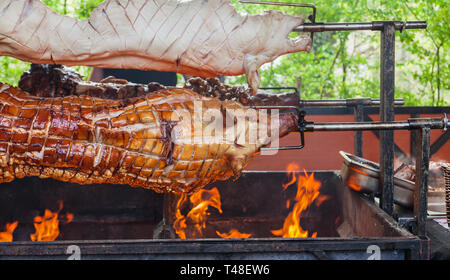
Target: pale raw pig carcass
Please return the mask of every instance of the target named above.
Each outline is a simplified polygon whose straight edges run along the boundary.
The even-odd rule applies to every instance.
[[[296,38],[289,38],[288,34],[305,20],[301,17],[291,16],[275,11],[268,11],[261,15],[238,14],[228,0],[193,0],[187,1],[165,0],[106,0],[95,9],[88,20],[79,20],[56,13],[39,0],[1,0],[0,5],[0,55],[14,57],[24,61],[43,64],[82,65],[109,68],[131,68],[149,70],[169,71],[196,76],[206,77],[227,76],[245,74],[250,87],[255,94],[260,84],[259,66],[271,61],[284,54],[310,50],[312,41],[309,37],[303,35]]]

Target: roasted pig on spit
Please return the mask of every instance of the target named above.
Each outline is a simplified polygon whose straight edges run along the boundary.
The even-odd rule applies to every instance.
[[[301,35],[296,38],[289,38],[288,34],[305,20],[301,17],[291,16],[275,11],[269,11],[261,15],[250,15],[237,13],[228,0],[190,0],[186,1],[166,0],[106,0],[95,9],[88,20],[79,20],[56,13],[39,0],[1,0],[0,5],[0,55],[14,57],[24,61],[42,64],[80,65],[109,68],[132,68],[148,70],[170,71],[194,76],[211,77],[246,74],[247,81],[254,94],[261,83],[258,68],[284,54],[310,50],[312,41],[308,36]]]
[[[72,95],[61,97],[45,97],[33,96],[22,90],[6,84],[0,84],[0,183],[27,176],[36,176],[83,184],[102,183],[125,184],[152,189],[157,192],[190,193],[217,180],[223,180],[240,173],[262,146],[266,145],[276,137],[280,137],[298,129],[297,116],[291,113],[279,114],[279,118],[268,113],[264,119],[259,113],[255,118],[242,116],[253,109],[245,108],[239,101],[221,100],[215,97],[206,97],[186,88],[167,88],[159,89],[138,97],[115,100],[98,98],[86,95]],[[253,133],[264,122],[267,133]],[[234,134],[236,122],[241,123],[242,127]],[[249,141],[251,135],[257,135],[254,142]],[[207,112],[214,112],[213,116],[205,117]]]

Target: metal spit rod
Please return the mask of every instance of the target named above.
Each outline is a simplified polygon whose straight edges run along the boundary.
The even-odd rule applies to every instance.
[[[339,106],[349,107],[362,106],[377,106],[381,105],[381,99],[376,99],[361,97],[359,98],[335,99],[306,100],[303,99],[299,100],[298,105],[301,107],[318,107]],[[296,87],[261,87],[260,90],[294,90],[296,94],[300,94]],[[394,105],[404,105],[404,99],[394,99]]]
[[[243,4],[273,5],[280,6],[289,6],[298,7],[309,8],[313,9],[313,13],[310,18],[311,23],[305,23],[297,27],[292,30],[294,32],[308,32],[313,33],[317,32],[338,31],[368,30],[373,31],[383,31],[386,21],[359,22],[360,23],[329,23],[315,22],[316,18],[317,9],[315,5],[307,4],[303,4],[284,2],[263,1],[247,0],[240,0],[239,2]],[[406,29],[427,29],[427,21],[392,21],[394,24],[396,30],[402,31]]]
[[[352,99],[338,99],[332,100],[334,99],[324,100],[300,100],[300,106],[305,107],[312,107],[333,106],[355,106],[359,105],[370,106],[379,106],[381,103],[380,99],[362,98],[354,98]],[[394,101],[394,105],[404,105],[404,100],[402,99],[395,99]]]
[[[374,22],[350,23],[323,23],[319,22],[313,23],[305,23],[292,30],[295,32],[316,32],[339,31],[367,30],[374,31],[382,31],[384,22],[372,21]],[[406,29],[427,29],[427,21],[394,21],[394,25],[396,30],[402,31]]]
[[[319,123],[307,122],[304,127],[304,131],[344,131],[367,130],[402,130],[419,129],[424,127],[428,127],[431,129],[446,129],[450,127],[450,123],[445,116],[444,120],[440,118],[412,118],[406,121],[380,122],[359,122],[337,123]]]
[[[282,105],[279,106],[275,105],[255,105],[249,106],[246,108],[259,109],[294,109],[299,110],[303,107],[335,107],[342,106],[346,107],[367,106],[378,106],[382,103],[380,99],[363,98],[353,98],[351,99],[333,99],[311,100],[298,100],[297,106],[293,105],[286,106]],[[404,105],[404,99],[394,99],[394,105]]]
[[[375,99],[364,97],[360,97],[358,98],[336,99],[307,100],[300,100],[298,104],[301,107],[316,107],[339,106],[344,106],[348,107],[357,106],[377,106],[381,105],[381,99]],[[295,87],[260,87],[261,90],[293,90],[296,94],[300,94],[299,90]],[[394,99],[394,105],[404,105],[404,99]]]

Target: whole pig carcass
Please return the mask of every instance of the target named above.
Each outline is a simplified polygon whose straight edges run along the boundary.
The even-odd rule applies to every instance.
[[[237,102],[202,96],[190,90],[181,88],[161,89],[139,97],[117,100],[103,99],[84,95],[47,98],[32,96],[21,90],[5,84],[0,84],[0,183],[27,176],[36,176],[83,184],[102,183],[125,184],[152,189],[157,192],[189,193],[217,180],[223,180],[240,173],[262,146],[299,128],[297,116],[291,113],[275,115],[248,114],[252,111]]]
[[[146,70],[170,71],[195,76],[210,77],[246,74],[249,86],[255,94],[260,84],[258,67],[284,54],[310,50],[312,41],[307,35],[289,39],[288,34],[305,20],[301,17],[291,16],[275,11],[269,11],[261,15],[238,14],[228,0],[190,0],[186,1],[166,0],[107,0],[99,5],[87,20],[79,20],[56,13],[39,0],[1,0],[0,5],[0,55],[11,56],[28,62],[73,65],[81,65],[110,68],[132,68]]]

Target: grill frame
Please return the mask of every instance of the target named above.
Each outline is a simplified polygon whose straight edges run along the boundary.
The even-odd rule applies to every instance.
[[[383,239],[369,238],[345,238],[337,240],[332,238],[321,238],[291,239],[279,238],[257,239],[236,239],[232,241],[220,239],[172,240],[168,239],[162,240],[113,240],[59,241],[41,243],[37,244],[33,242],[16,242],[12,244],[0,244],[1,252],[0,259],[40,260],[45,259],[68,259],[74,254],[70,249],[73,245],[78,246],[81,260],[110,260],[114,259],[153,260],[173,260],[177,259],[202,260],[212,259],[217,260],[300,260],[328,259],[351,260],[362,260],[367,259],[373,255],[370,246],[379,246],[381,259],[399,260],[408,259],[426,259],[427,255],[421,254],[428,250],[428,242],[414,237],[408,238],[400,238],[396,237]]]
[[[427,198],[425,188],[427,184],[427,174],[429,155],[429,128],[425,136],[418,136],[416,140],[418,144],[417,154],[421,159],[417,165],[418,174],[420,179],[416,183],[418,190],[415,194],[415,216],[418,227],[417,236],[406,232],[400,237],[367,238],[363,237],[348,238],[282,239],[272,238],[268,239],[226,240],[219,239],[175,240],[103,240],[39,242],[17,242],[0,244],[0,259],[11,259],[18,258],[22,259],[65,258],[71,254],[68,250],[71,245],[78,246],[83,258],[104,259],[117,258],[121,259],[134,258],[150,259],[169,257],[173,259],[179,257],[186,258],[193,257],[202,259],[212,257],[223,259],[242,259],[244,255],[248,257],[286,259],[292,257],[298,259],[316,258],[320,259],[336,257],[340,259],[356,259],[367,256],[369,247],[376,244],[384,257],[395,257],[401,254],[404,259],[429,259],[429,241],[424,234],[426,214],[426,204]],[[398,22],[387,21],[376,22],[377,28],[372,30],[381,31],[381,55],[382,65],[380,69],[381,81],[380,96],[381,101],[380,120],[385,121],[392,121],[394,116],[395,58],[395,31],[406,28],[406,23],[401,24],[397,29]],[[393,131],[380,132],[380,160],[382,173],[380,184],[382,195],[379,208],[371,201],[362,196],[358,196],[362,204],[370,208],[374,215],[396,230],[403,231],[391,216],[393,215],[393,156],[394,152]],[[331,30],[356,30],[343,27],[338,27]],[[426,23],[422,23],[414,28],[426,28]],[[352,195],[349,190],[344,187],[343,190]]]
[[[73,256],[73,244],[79,250],[81,259],[134,259],[154,260],[181,259],[252,260],[256,259],[273,260],[296,259],[300,260],[321,259],[341,259],[364,260],[374,256],[373,248],[379,249],[379,258],[384,259],[430,259],[430,242],[428,238],[421,238],[409,232],[398,224],[394,219],[382,210],[366,196],[356,192],[345,186],[339,176],[338,171],[316,171],[314,175],[317,180],[331,183],[327,188],[335,192],[337,201],[341,204],[342,226],[345,221],[351,221],[340,231],[342,237],[292,238],[274,238],[224,239],[213,238],[180,240],[176,239],[145,239],[125,240],[121,239],[107,240],[73,240],[46,242],[16,241],[11,243],[0,243],[0,259],[67,259]],[[261,187],[260,181],[267,182],[266,190],[270,192],[277,188],[281,192],[281,179],[285,177],[285,172],[279,171],[247,171],[238,179],[219,182],[219,189],[224,190],[224,194],[232,193],[241,188],[247,189],[251,192]],[[82,192],[80,188],[71,189]]]

